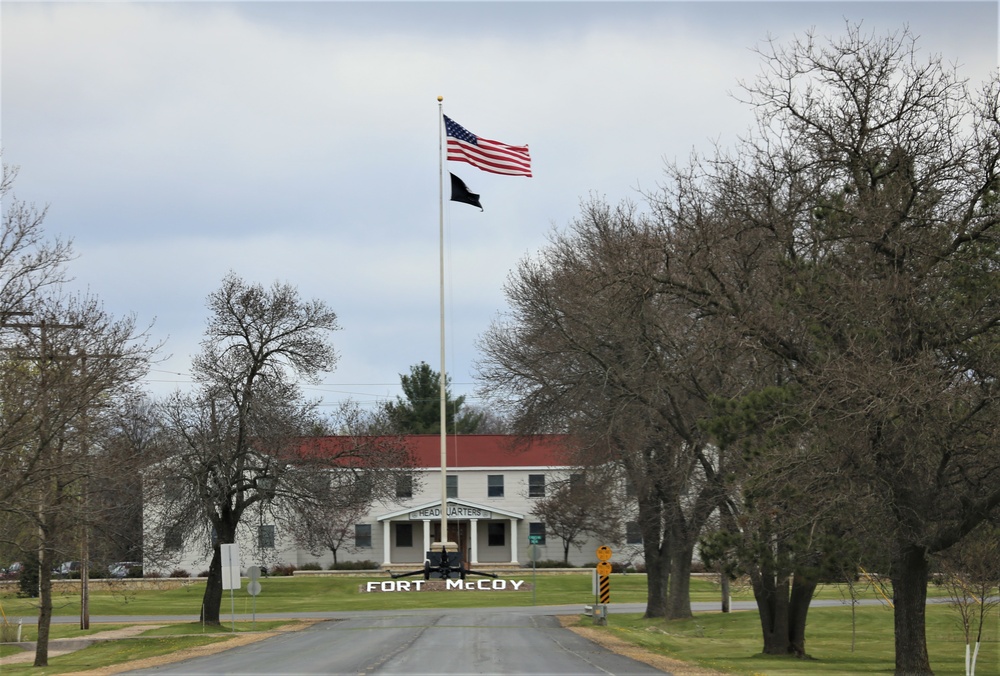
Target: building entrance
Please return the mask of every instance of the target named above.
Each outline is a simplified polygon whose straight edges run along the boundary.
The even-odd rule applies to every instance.
[[[448,541],[456,543],[464,564],[468,566],[470,559],[469,522],[462,522],[448,521],[448,538],[444,541]],[[441,542],[441,525],[440,521],[431,522],[431,542]]]

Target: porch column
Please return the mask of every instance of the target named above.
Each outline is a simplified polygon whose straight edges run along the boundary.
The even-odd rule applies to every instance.
[[[518,556],[518,533],[517,520],[513,518],[509,519],[511,534],[510,542],[511,540],[511,563],[519,563]]]
[[[478,519],[470,519],[470,524],[471,552],[470,554],[471,558],[470,565],[474,565],[478,564],[478,542],[477,529]]]
[[[383,560],[385,566],[391,564],[390,556],[391,546],[391,520],[382,521],[383,525],[382,531],[383,543]]]
[[[426,552],[430,551],[431,542],[430,538],[431,530],[430,525],[431,521],[427,519],[422,520],[423,528],[423,548],[424,556],[426,556]]]

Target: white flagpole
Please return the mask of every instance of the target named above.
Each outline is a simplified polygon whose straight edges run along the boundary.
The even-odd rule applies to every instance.
[[[440,404],[440,449],[441,471],[441,502],[440,541],[443,545],[448,542],[447,517],[447,496],[446,395],[446,373],[445,362],[446,358],[445,339],[445,272],[444,249],[444,193],[443,164],[444,160],[443,133],[443,96],[438,96],[439,110],[439,250],[440,272],[440,376],[439,384]]]

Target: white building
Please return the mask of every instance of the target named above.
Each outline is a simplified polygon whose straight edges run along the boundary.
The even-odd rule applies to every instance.
[[[551,490],[553,482],[566,479],[574,468],[567,463],[566,437],[555,435],[521,438],[498,435],[465,435],[447,437],[447,541],[456,543],[468,569],[489,568],[498,565],[530,565],[529,544],[535,544],[537,560],[563,559],[563,541],[546,532],[546,525],[531,514],[534,504]],[[396,501],[374,504],[368,514],[358,518],[352,533],[338,550],[337,562],[372,561],[396,571],[420,568],[432,543],[441,541],[441,444],[439,435],[411,435],[404,438],[416,461],[411,480],[397,481]],[[316,563],[327,569],[334,559],[330,551],[314,553],[298,547],[279,525],[282,520],[253,515],[254,523],[246,523],[239,541],[244,565],[305,564]],[[208,568],[210,554],[205,546],[195,547],[188,544],[180,554],[179,566],[195,575]],[[570,547],[569,563],[579,565],[595,561],[595,548],[605,542],[589,541],[579,547]]]

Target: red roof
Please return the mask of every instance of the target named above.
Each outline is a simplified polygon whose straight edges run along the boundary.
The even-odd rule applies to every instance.
[[[549,435],[526,437],[518,437],[506,435],[448,435],[446,439],[447,467],[522,467],[563,466],[571,464],[568,458],[567,436],[562,435]],[[405,441],[415,457],[417,467],[441,467],[441,435],[406,435]]]
[[[447,464],[448,468],[491,467],[532,467],[565,466],[572,464],[569,458],[568,437],[564,435],[543,435],[524,437],[505,435],[448,435],[446,439]],[[416,468],[439,468],[441,464],[441,436],[436,434],[422,435],[404,435],[400,438],[412,454]],[[308,439],[299,452],[314,453],[332,452],[346,442],[348,437],[321,437]]]

